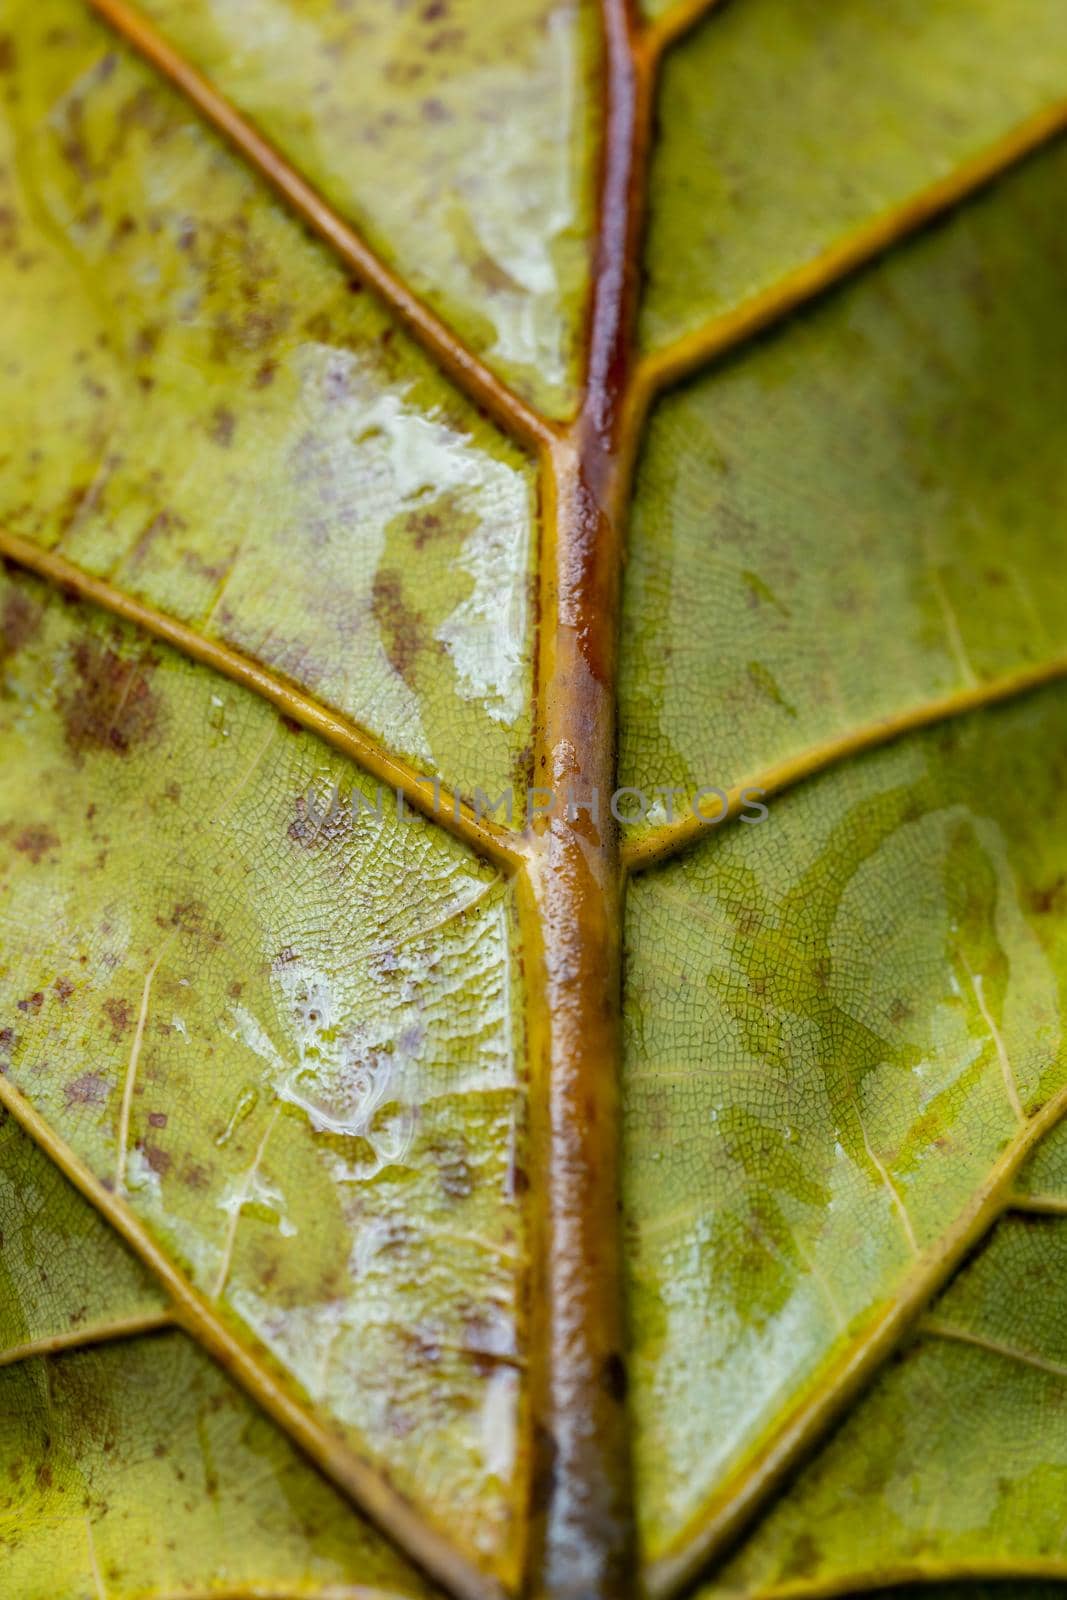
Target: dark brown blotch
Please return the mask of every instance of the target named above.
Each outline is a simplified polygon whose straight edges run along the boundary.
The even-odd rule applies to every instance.
[[[0,617],[0,661],[12,657],[34,638],[39,628],[43,609],[21,589],[12,588],[5,596]]]
[[[113,1041],[117,1042],[133,1025],[133,1010],[131,1005],[128,1001],[112,997],[105,1000],[102,1004],[102,1009],[111,1027]]]
[[[372,612],[380,628],[382,645],[393,668],[410,687],[415,687],[412,681],[414,665],[420,651],[425,644],[423,615],[408,604],[404,597],[401,575],[394,569],[383,569],[376,572],[372,594]]]
[[[38,865],[45,857],[60,845],[59,837],[51,827],[45,824],[30,824],[21,831],[14,840],[14,847],[17,852],[26,856],[33,865]]]
[[[78,755],[88,751],[108,751],[122,756],[152,739],[157,730],[161,713],[159,701],[149,683],[158,663],[147,654],[130,661],[96,639],[79,640],[70,650],[71,676],[59,697],[68,746]]]

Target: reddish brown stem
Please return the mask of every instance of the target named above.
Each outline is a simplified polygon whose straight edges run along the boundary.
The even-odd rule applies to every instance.
[[[626,0],[603,0],[607,113],[587,373],[582,407],[566,441],[550,455],[552,490],[541,581],[544,628],[540,661],[535,781],[558,796],[574,793],[574,807],[558,804],[539,836],[529,874],[542,983],[530,997],[535,1073],[544,1090],[534,1131],[541,1179],[541,1272],[537,1296],[542,1364],[534,1408],[539,1421],[533,1593],[557,1600],[620,1600],[633,1592],[635,1573],[619,1217],[619,1119],[621,874],[616,824],[610,810],[615,768],[615,699],[618,602],[627,459],[621,432],[631,364],[650,92],[634,15]]]

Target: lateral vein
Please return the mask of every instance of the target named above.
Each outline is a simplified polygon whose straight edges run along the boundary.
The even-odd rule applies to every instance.
[[[48,1335],[0,1351],[0,1369],[32,1358],[81,1349],[133,1337],[176,1325],[174,1315],[168,1308],[111,1320],[107,1322]]]
[[[830,289],[984,187],[1067,128],[1067,99],[1060,100],[1034,114],[975,156],[960,164],[953,172],[866,223],[761,292],[662,349],[644,357],[637,370],[631,404],[637,416],[643,416],[655,395],[730,353]]]
[[[787,757],[727,789],[727,806],[714,825],[690,815],[627,840],[622,847],[622,861],[628,873],[636,873],[668,858],[737,817],[746,806],[744,794],[756,790],[762,798],[773,797],[851,757],[882,746],[910,732],[1008,701],[1067,676],[1067,655],[1060,655],[971,687],[964,688],[836,734],[796,754]]]
[[[971,1346],[1015,1362],[1067,1380],[1067,1363],[1060,1363],[964,1328],[943,1321],[935,1317],[923,1317],[916,1326],[920,1334]]]
[[[521,837],[476,814],[468,804],[442,786],[431,792],[432,781],[379,745],[363,728],[222,642],[207,638],[191,627],[78,568],[57,552],[45,549],[4,529],[0,529],[0,556],[28,569],[62,590],[71,591],[266,699],[280,712],[345,754],[373,777],[403,797],[405,803],[508,873],[526,856],[526,846]]]
[[[482,407],[511,435],[529,447],[545,446],[558,436],[558,428],[508,388],[400,278],[357,232],[224,95],[188,61],[127,0],[87,0],[92,8],[198,109],[202,116],[251,164],[311,230],[321,238],[344,264],[372,289],[418,343],[474,403]]]
[[[508,1600],[499,1583],[468,1560],[437,1528],[425,1522],[382,1473],[306,1408],[253,1337],[243,1342],[214,1305],[178,1269],[123,1198],[104,1184],[83,1162],[9,1078],[0,1073],[0,1103],[159,1280],[171,1301],[173,1322],[193,1338],[221,1365],[342,1491],[412,1559],[462,1600]]]

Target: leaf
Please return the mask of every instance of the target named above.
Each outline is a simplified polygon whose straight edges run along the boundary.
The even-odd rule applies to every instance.
[[[428,1593],[412,1571],[305,1463],[286,1440],[182,1332],[151,1332],[165,1315],[165,1301],[144,1269],[9,1117],[0,1126],[3,1173],[0,1220],[4,1238],[0,1378],[4,1491],[0,1504],[0,1547],[6,1589],[13,1594],[42,1592],[46,1581],[55,1593],[129,1595],[166,1590],[203,1593],[221,1575],[253,1592],[290,1583],[294,1591],[355,1597],[367,1583],[414,1600]],[[49,1354],[65,1340],[96,1347]]]
[[[419,5],[232,0],[10,0],[0,34],[0,555],[0,1590],[18,1600],[343,1600],[809,1597],[874,1590],[948,1600],[1052,1600],[1061,1592],[1067,1107],[1067,700],[1062,242],[1064,12],[1053,1],[659,0],[640,17],[621,0],[420,0]]]
[[[35,608],[35,640],[9,661],[2,787],[5,817],[21,819],[5,884],[9,913],[25,941],[11,952],[5,986],[16,1027],[6,1072],[69,1152],[147,1227],[207,1341],[242,1364],[247,1381],[275,1389],[274,1364],[303,1397],[326,1452],[385,1455],[405,1493],[422,1497],[456,1536],[467,1515],[474,1545],[506,1548],[518,1353],[518,1209],[513,1191],[521,1069],[512,1017],[509,908],[500,878],[420,820],[374,822],[369,782],[364,824],[353,818],[352,769],[261,701],[166,649],[146,650],[135,632],[8,581],[5,601]]]
[[[649,1547],[656,1554],[731,1514],[793,1431],[803,1432],[856,1382],[856,1369],[880,1360],[901,1316],[928,1303],[963,1249],[989,1228],[1022,1161],[1067,1104],[1062,1012],[1067,974],[1067,927],[1044,895],[1067,874],[1064,696],[1055,690],[913,735],[863,761],[837,768],[777,802],[772,827],[736,830],[631,885],[627,1209],[633,1231],[636,1458]],[[716,1072],[694,1073],[686,1064],[711,1060]]]

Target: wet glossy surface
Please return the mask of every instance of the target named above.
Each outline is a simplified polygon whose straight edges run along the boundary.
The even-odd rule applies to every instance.
[[[857,726],[1067,652],[1067,567],[1061,550],[1067,515],[1067,461],[1049,420],[1067,413],[1067,297],[1060,203],[1067,176],[1067,145],[1061,143],[1001,180],[993,190],[730,362],[664,398],[653,415],[637,480],[624,599],[621,736],[621,781],[640,786],[730,784]]]
[[[5,578],[0,593],[0,1068],[201,1292],[249,1360],[248,1386],[275,1361],[298,1414],[390,1481],[420,1521],[512,1592],[617,1600],[643,1584],[631,1552],[625,1410],[633,1404],[643,1555],[672,1557],[745,1496],[755,1456],[834,1385],[897,1305],[928,1300],[967,1209],[1067,1072],[1061,1022],[1067,953],[1067,701],[1061,689],[909,739],[776,800],[766,827],[735,826],[629,888],[625,1154],[632,1350],[614,1321],[614,855],[588,828],[559,836],[519,948],[509,886],[434,828],[350,811],[374,786],[246,691],[30,581]],[[267,664],[462,791],[522,781],[529,758],[535,501],[552,491],[184,106],[74,0],[11,5],[0,42],[1,523]],[[877,716],[1049,661],[1066,648],[1063,271],[1064,151],[1047,153],[937,231],[655,409],[637,488],[623,631],[623,781],[725,783]],[[574,406],[598,93],[588,0],[147,0],[147,11],[506,380],[558,416]],[[668,56],[651,198],[649,348],[705,323],[932,181],[1062,90],[1063,13],[1054,0],[733,0]],[[169,1334],[37,1363],[0,1370],[0,1577],[51,1600],[217,1588],[336,1596],[358,1579],[406,1597],[413,1581],[190,1342]],[[934,1309],[958,1323],[886,1373],[721,1579],[728,1589],[784,1599],[978,1562],[1058,1561],[1062,1253],[1054,1235],[1011,1225]],[[611,477],[587,429],[579,462],[559,460],[558,595],[543,584],[541,746],[556,773],[608,770],[616,537],[589,502]],[[18,1342],[157,1299],[141,1272],[0,1127],[0,1335]],[[626,201],[612,189],[593,368],[618,378]],[[553,1128],[549,1160],[527,1148],[527,1054]],[[1020,1182],[1063,1193],[1064,1136],[1052,1135]],[[528,1205],[553,1223],[548,1265],[530,1265]],[[993,1371],[1012,1340],[1018,1384]]]
[[[421,4],[389,5],[373,0],[148,0],[140,9],[271,139],[282,152],[500,375],[551,415],[567,415],[576,403],[595,175],[596,13],[589,0],[515,0],[503,7],[477,0],[434,0]]]
[[[46,0],[17,10],[2,92],[0,139],[0,289],[6,309],[0,339],[0,411],[8,454],[0,485],[0,520],[9,530],[59,550],[76,564],[261,661],[366,727],[387,748],[468,793],[480,784],[493,796],[512,778],[529,742],[531,653],[530,583],[535,492],[532,465],[448,386],[381,311],[153,73],[71,0]]]
[[[0,715],[0,873],[6,926],[0,997],[4,1071],[87,1166],[117,1189],[193,1282],[249,1342],[262,1341],[319,1419],[384,1470],[430,1520],[489,1567],[510,1572],[526,1461],[520,1426],[523,1231],[523,1074],[510,901],[504,883],[425,822],[351,813],[354,784],[373,801],[372,786],[312,737],[293,730],[262,701],[29,580],[4,578],[0,598],[6,652]],[[324,814],[334,782],[343,807]]]
[[[23,1600],[68,1600],[105,1593],[112,1600],[131,1600],[148,1594],[205,1593],[222,1578],[255,1592],[288,1584],[303,1596],[363,1596],[420,1596],[428,1592],[418,1579],[183,1334],[130,1337],[105,1347],[0,1365],[0,1575],[5,1593]],[[122,1243],[13,1121],[0,1122],[0,1364],[18,1344],[56,1334],[69,1335],[163,1307],[163,1297]]]
[[[1061,1288],[1067,1277],[1067,1221],[1051,1217],[1014,1216],[1002,1222],[979,1256],[931,1308],[932,1324],[884,1375],[740,1554],[700,1596],[797,1594],[831,1586],[861,1590],[912,1570],[932,1580],[968,1564],[988,1572],[1055,1569],[1061,1561],[1063,1488],[1067,1472],[1067,1443],[1061,1421],[1067,1389],[1067,1318]]]
[[[734,1494],[757,1445],[780,1432],[794,1410],[929,1259],[1029,1116],[1067,1079],[1062,1017],[1067,983],[1067,695],[1053,688],[1007,709],[965,718],[843,767],[781,799],[762,828],[739,826],[631,885],[627,913],[626,1227],[631,1252],[634,1398],[640,1512],[647,1551],[660,1556],[715,1493]]]
[[[927,0],[729,0],[667,59],[660,89],[660,139],[652,166],[642,339],[648,348],[660,347],[732,309],[831,247],[838,239],[927,187],[1064,93],[1062,62],[1067,43],[1067,15],[1058,0]]]

